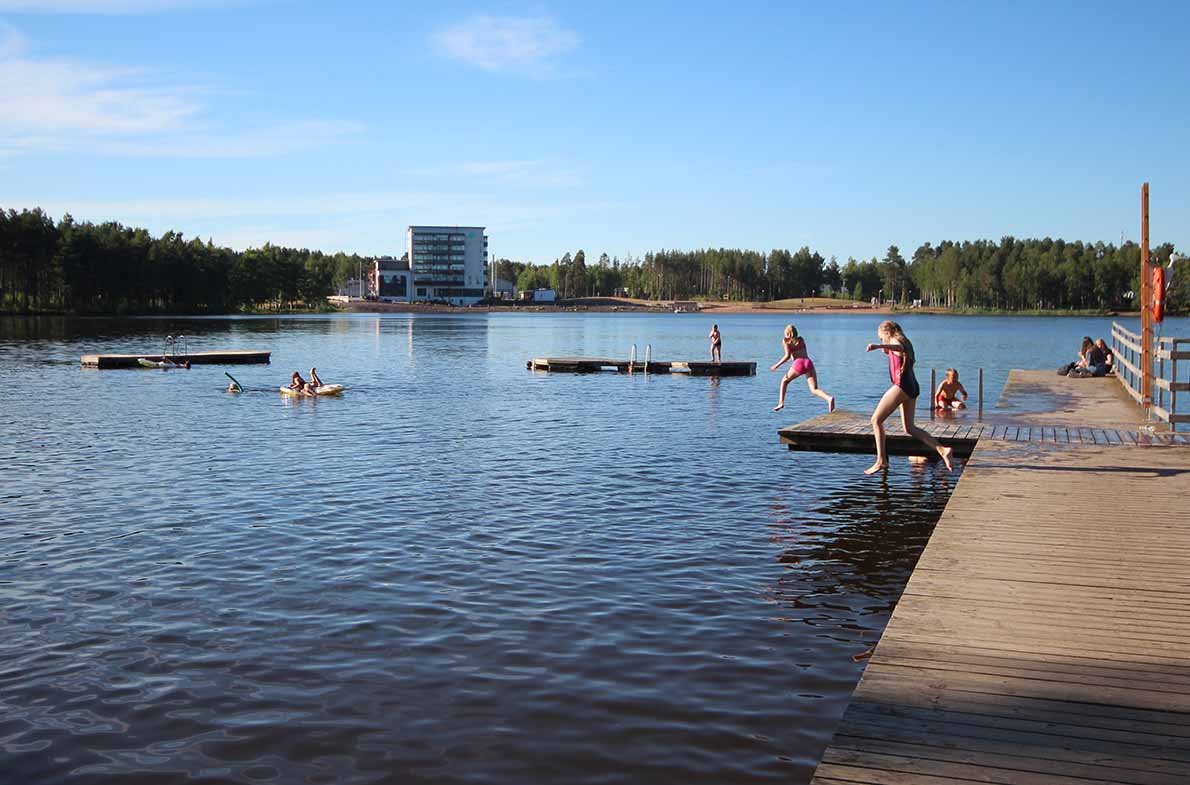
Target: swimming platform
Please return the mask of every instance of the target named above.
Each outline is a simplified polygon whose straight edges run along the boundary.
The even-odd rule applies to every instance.
[[[177,364],[189,361],[191,365],[206,364],[270,364],[271,353],[267,351],[245,350],[230,350],[226,351],[198,352],[183,354],[172,353],[165,355],[159,353],[139,354],[89,354],[81,356],[80,362],[83,367],[97,368],[102,369],[139,367],[139,360],[143,358],[152,362],[168,361]]]
[[[687,360],[675,361],[653,360],[637,360],[603,357],[568,356],[564,357],[535,357],[526,362],[527,369],[537,371],[573,373],[595,373],[603,371],[614,371],[620,373],[636,372],[653,374],[664,373],[684,373],[694,376],[755,376],[757,362],[741,361],[716,362]]]
[[[1051,372],[1013,371],[999,403],[978,423],[973,416],[922,422],[926,430],[972,444],[969,459],[815,771],[813,785],[921,783],[939,785],[977,782],[1070,785],[1114,782],[1159,785],[1190,782],[1190,467],[1190,448],[1184,434],[1150,433],[1143,415],[1112,379],[1066,379]],[[807,449],[789,442],[812,430],[804,423],[778,432],[791,449]],[[833,415],[851,428],[860,417]]]

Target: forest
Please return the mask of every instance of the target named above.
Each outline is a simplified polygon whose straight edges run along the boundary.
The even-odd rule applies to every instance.
[[[641,299],[767,301],[816,296],[922,305],[961,310],[1032,311],[1105,311],[1135,309],[1133,293],[1138,291],[1140,247],[1130,241],[1120,245],[1006,237],[999,240],[925,242],[907,260],[897,246],[890,246],[883,258],[838,260],[809,249],[760,251],[736,249],[659,250],[622,259],[602,254],[589,264],[584,250],[565,254],[548,266],[498,259],[497,274],[520,289],[554,288],[561,299],[622,294]],[[172,231],[154,238],[147,230],[110,223],[77,222],[68,214],[56,223],[40,209],[0,211],[0,312],[104,314],[169,313],[215,313],[324,307],[326,296],[370,261],[360,256],[270,245],[237,251]],[[1173,274],[1167,310],[1183,313],[1190,309],[1190,272],[1178,266]],[[1151,263],[1167,265],[1175,249],[1168,243],[1152,248]]]
[[[550,265],[531,265],[499,260],[498,276],[515,282],[518,289],[555,288],[562,299],[584,296],[608,296],[620,291],[641,299],[691,299],[769,301],[815,296],[826,296],[867,302],[873,299],[907,305],[918,299],[922,305],[960,310],[1030,311],[1062,310],[1108,311],[1134,308],[1133,293],[1139,291],[1140,247],[1134,243],[1112,244],[1004,237],[998,242],[988,240],[924,243],[906,260],[897,246],[890,246],[882,259],[836,261],[804,247],[794,252],[778,249],[768,253],[724,248],[689,251],[659,250],[640,258],[610,259],[605,253],[590,265],[583,250],[564,255]],[[1190,308],[1190,269],[1175,269],[1167,308],[1181,313]],[[1151,249],[1150,264],[1167,265],[1175,248],[1169,243]]]
[[[305,307],[322,307],[336,284],[355,274],[368,261],[358,256],[267,245],[239,252],[170,231],[156,238],[143,229],[126,227],[116,222],[76,223],[68,213],[57,224],[41,210],[0,210],[0,312],[19,313],[48,312],[86,314],[197,313],[232,313],[247,310],[278,310]]]

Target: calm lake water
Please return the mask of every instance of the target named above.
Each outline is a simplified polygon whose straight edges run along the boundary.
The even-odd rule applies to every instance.
[[[0,609],[0,781],[18,783],[743,783],[806,782],[863,667],[851,658],[876,642],[957,477],[897,460],[885,479],[861,476],[871,457],[792,454],[778,444],[775,429],[825,410],[796,380],[785,412],[774,414],[781,327],[792,319],[806,337],[824,385],[846,409],[869,410],[887,386],[885,358],[862,351],[880,318],[867,316],[538,314],[478,314],[164,320],[0,319]],[[988,404],[994,402],[1010,367],[1054,367],[1073,358],[1079,336],[1109,336],[1110,320],[906,317],[924,387],[931,367],[957,366],[974,396],[976,367],[985,367]],[[724,333],[724,358],[759,361],[757,378],[545,375],[524,370],[530,355],[627,354],[633,341],[659,359],[702,358],[712,320]],[[91,352],[160,352],[164,335],[183,333],[191,350],[270,349],[272,366],[197,366],[191,371],[83,370],[78,355]],[[291,400],[276,393],[292,371],[311,367],[349,389],[341,399]],[[226,394],[226,369],[250,390]],[[1185,319],[1165,330],[1190,335]]]

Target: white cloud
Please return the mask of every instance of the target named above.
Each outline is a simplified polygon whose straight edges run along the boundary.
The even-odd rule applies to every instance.
[[[433,34],[433,41],[437,49],[445,55],[485,70],[513,72],[533,76],[547,76],[559,74],[557,62],[560,57],[576,49],[581,41],[578,34],[548,17],[501,17],[478,15]]]
[[[201,98],[209,91],[194,85],[163,83],[159,75],[147,69],[96,64],[64,58],[37,57],[30,54],[26,39],[12,26],[0,21],[0,153],[28,152],[33,150],[74,151],[123,156],[240,157],[276,155],[319,146],[363,129],[358,123],[296,120],[270,128],[228,131],[210,128],[205,122],[213,116]]]

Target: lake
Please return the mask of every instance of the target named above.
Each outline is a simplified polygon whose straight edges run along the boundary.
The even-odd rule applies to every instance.
[[[0,599],[0,770],[10,782],[236,783],[797,783],[807,781],[864,666],[852,659],[875,643],[959,475],[895,459],[886,477],[863,477],[871,457],[791,453],[778,444],[775,429],[826,411],[795,379],[785,411],[774,414],[782,326],[792,320],[806,338],[823,384],[844,409],[869,411],[888,385],[884,356],[863,351],[881,317],[865,315],[460,314],[164,319],[0,318]],[[1081,335],[1110,336],[1110,319],[918,317],[900,319],[916,347],[923,388],[933,367],[956,366],[974,401],[977,367],[985,368],[987,404],[995,403],[1009,368],[1051,368],[1073,359]],[[703,359],[712,322],[723,332],[723,358],[758,361],[757,378],[542,374],[524,369],[531,355],[627,355],[633,342],[657,359]],[[166,334],[184,334],[189,350],[271,350],[272,365],[198,366],[189,371],[80,369],[84,352],[160,353]],[[341,398],[289,400],[276,389],[314,364],[323,380],[348,386]],[[1185,319],[1167,322],[1166,334],[1190,335]],[[228,395],[226,370],[249,389]]]

